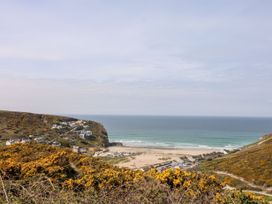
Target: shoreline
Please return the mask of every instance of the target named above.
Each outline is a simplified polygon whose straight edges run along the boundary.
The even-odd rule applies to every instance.
[[[202,154],[214,152],[223,152],[224,150],[224,148],[220,149],[222,148],[202,147],[170,147],[152,146],[133,146],[124,145],[120,146],[112,146],[106,147],[110,150],[111,148],[112,150],[115,149],[119,151],[119,148],[121,152],[122,148],[124,150],[129,149],[137,151],[138,150],[142,150],[161,151],[165,150],[166,152],[173,151],[177,151],[182,152],[186,151],[189,152],[188,155],[193,155],[190,153],[195,152],[203,152],[199,154]]]
[[[204,154],[208,154],[216,152],[221,152],[223,151],[219,149],[191,148],[164,148],[158,147],[154,148],[148,147],[141,147],[121,146],[113,146],[107,148],[110,154],[111,153],[126,153],[133,154],[133,156],[128,156],[126,161],[119,163],[115,164],[120,167],[125,167],[129,168],[138,169],[148,166],[149,166],[169,161],[173,161],[182,162],[182,157],[186,156],[192,158],[192,156],[200,155]]]
[[[211,146],[203,144],[194,144],[188,143],[173,145],[163,145],[153,144],[149,142],[140,144],[127,142],[121,141],[112,141],[109,143],[115,144],[119,144],[117,145],[111,145],[114,146],[121,146],[134,148],[142,148],[161,149],[210,149],[214,150],[215,149],[220,151],[229,150],[231,151],[232,150],[241,148],[250,144],[253,142],[247,142],[239,144],[227,144],[224,146]]]

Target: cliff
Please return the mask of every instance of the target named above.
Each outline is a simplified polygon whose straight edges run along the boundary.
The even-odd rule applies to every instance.
[[[80,120],[74,118],[41,114],[37,114],[20,112],[0,111],[0,139],[3,144],[8,140],[18,141],[23,139],[25,141],[30,140],[34,140],[43,143],[48,143],[61,144],[62,146],[71,147],[72,145],[76,145],[84,147],[95,146],[108,146],[109,144],[107,133],[105,129],[101,124],[94,121]]]

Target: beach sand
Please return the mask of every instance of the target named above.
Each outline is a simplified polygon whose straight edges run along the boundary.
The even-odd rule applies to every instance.
[[[109,147],[109,152],[124,152],[135,153],[135,155],[130,157],[129,156],[129,161],[128,161],[121,163],[116,164],[121,167],[134,168],[138,169],[143,167],[160,163],[167,161],[170,161],[175,160],[178,162],[180,161],[180,157],[185,155],[190,156],[203,154],[215,152],[219,152],[221,150],[217,149],[213,149],[195,148],[150,148],[139,147],[116,146],[112,147]]]

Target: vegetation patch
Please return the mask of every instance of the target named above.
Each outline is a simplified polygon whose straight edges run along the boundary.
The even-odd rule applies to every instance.
[[[243,178],[247,181],[266,188],[272,187],[272,135],[266,135],[263,139],[256,143],[248,146],[244,148],[239,151],[229,154],[223,157],[218,158],[211,161],[205,161],[200,165],[200,169],[204,170],[221,171],[227,172]]]
[[[69,149],[61,148],[43,144],[29,144],[17,144],[9,146],[0,147],[0,169],[1,175],[0,202],[6,201],[20,203],[253,203],[265,203],[262,197],[249,193],[242,193],[238,191],[229,191],[224,189],[225,183],[221,182],[215,175],[186,171],[179,169],[168,169],[162,172],[152,169],[148,171],[134,170],[116,167],[99,159],[84,155],[74,153]]]

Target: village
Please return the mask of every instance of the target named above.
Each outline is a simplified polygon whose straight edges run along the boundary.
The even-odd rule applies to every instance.
[[[54,130],[63,131],[63,139],[68,139],[67,135],[70,133],[74,133],[79,138],[83,140],[88,140],[92,139],[93,135],[90,125],[88,125],[86,121],[82,120],[75,120],[77,121],[59,122],[57,123],[52,125],[51,130]],[[44,135],[29,135],[27,136],[23,136],[19,138],[14,139],[10,139],[5,142],[5,145],[9,146],[10,145],[21,143],[36,142],[42,144],[47,144],[51,145],[55,147],[60,147],[63,145],[58,141],[53,139],[49,139]],[[72,149],[72,150],[77,153],[87,153],[87,148],[74,145],[73,144]]]

